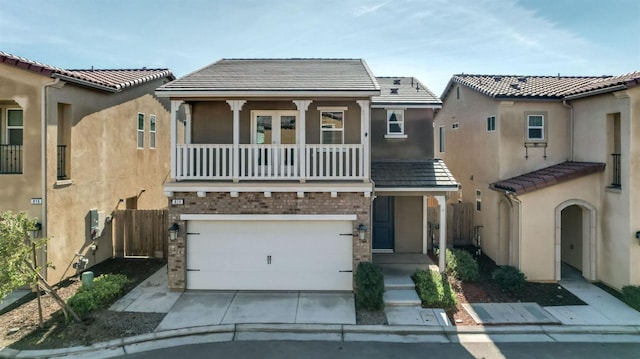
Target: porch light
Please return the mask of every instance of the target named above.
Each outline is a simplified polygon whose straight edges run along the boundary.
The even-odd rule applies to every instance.
[[[366,240],[365,239],[365,234],[368,229],[369,228],[365,225],[361,223],[362,224],[359,224],[357,228],[358,232],[359,239],[362,241]]]
[[[40,222],[36,222],[31,229],[28,230],[28,234],[30,238],[35,239],[33,238],[38,238],[41,230],[42,228],[42,226]]]
[[[169,234],[169,238],[171,241],[175,241],[177,239],[179,230],[179,226],[177,223],[173,223],[173,224],[168,230]]]

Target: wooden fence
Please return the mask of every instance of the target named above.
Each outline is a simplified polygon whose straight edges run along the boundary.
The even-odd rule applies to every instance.
[[[453,203],[455,204],[450,204],[447,212],[448,216],[447,222],[448,226],[447,231],[448,235],[447,242],[456,245],[466,245],[473,244],[473,223],[474,203]]]
[[[115,257],[148,257],[167,258],[168,221],[168,210],[137,210],[129,209],[115,211],[114,218],[115,224],[114,247]]]

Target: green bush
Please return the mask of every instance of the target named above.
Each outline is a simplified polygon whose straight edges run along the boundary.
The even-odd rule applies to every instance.
[[[623,300],[626,304],[639,311],[640,311],[640,286],[633,286],[629,285],[622,288]]]
[[[416,289],[424,307],[446,308],[444,309],[455,307],[456,303],[456,297],[449,284],[446,275],[442,275],[438,271],[430,270],[419,270],[414,273],[412,277],[416,285]]]
[[[477,282],[479,275],[479,267],[477,262],[469,252],[463,249],[446,249],[445,253],[446,271],[448,275],[463,281],[470,282]],[[439,255],[438,251],[435,255]]]
[[[384,279],[380,267],[370,262],[360,262],[358,265],[355,278],[356,284],[356,305],[359,309],[372,310],[379,310],[383,308],[384,304],[383,300],[384,286]]]
[[[506,292],[516,292],[522,290],[527,282],[526,277],[520,270],[512,266],[502,266],[492,272],[492,278],[496,284],[499,288]]]
[[[125,275],[117,274],[107,274],[97,277],[94,281],[92,287],[80,287],[76,293],[67,301],[68,305],[82,318],[86,318],[88,314],[92,311],[106,307],[119,297],[129,280]]]

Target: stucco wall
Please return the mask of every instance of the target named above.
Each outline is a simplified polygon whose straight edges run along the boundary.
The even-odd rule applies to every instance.
[[[394,224],[395,234],[394,253],[422,253],[422,239],[423,197],[411,196],[394,196]]]
[[[371,155],[373,160],[417,159],[422,160],[429,159],[433,159],[433,109],[404,109],[404,128],[407,138],[385,138],[387,131],[387,109],[375,108],[371,110]]]

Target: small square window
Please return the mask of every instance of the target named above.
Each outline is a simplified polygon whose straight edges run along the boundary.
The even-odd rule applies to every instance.
[[[459,123],[455,122],[457,123],[453,123],[452,125],[452,129],[458,129],[459,127]]]
[[[535,140],[537,141],[544,140],[544,115],[527,115],[527,140]]]
[[[321,144],[344,144],[344,111],[337,111],[321,110]]]
[[[156,148],[156,116],[154,115],[150,115],[150,125],[149,123],[150,129],[149,148],[154,149]]]
[[[144,126],[145,128],[144,121],[144,114],[140,113],[138,114],[137,123],[137,148],[140,149],[144,148]]]
[[[494,116],[491,116],[487,117],[487,130],[488,132],[492,132],[496,130],[496,117]]]
[[[387,111],[387,134],[389,137],[396,136],[401,136],[405,134],[404,119],[404,110],[398,109],[391,109]]]

